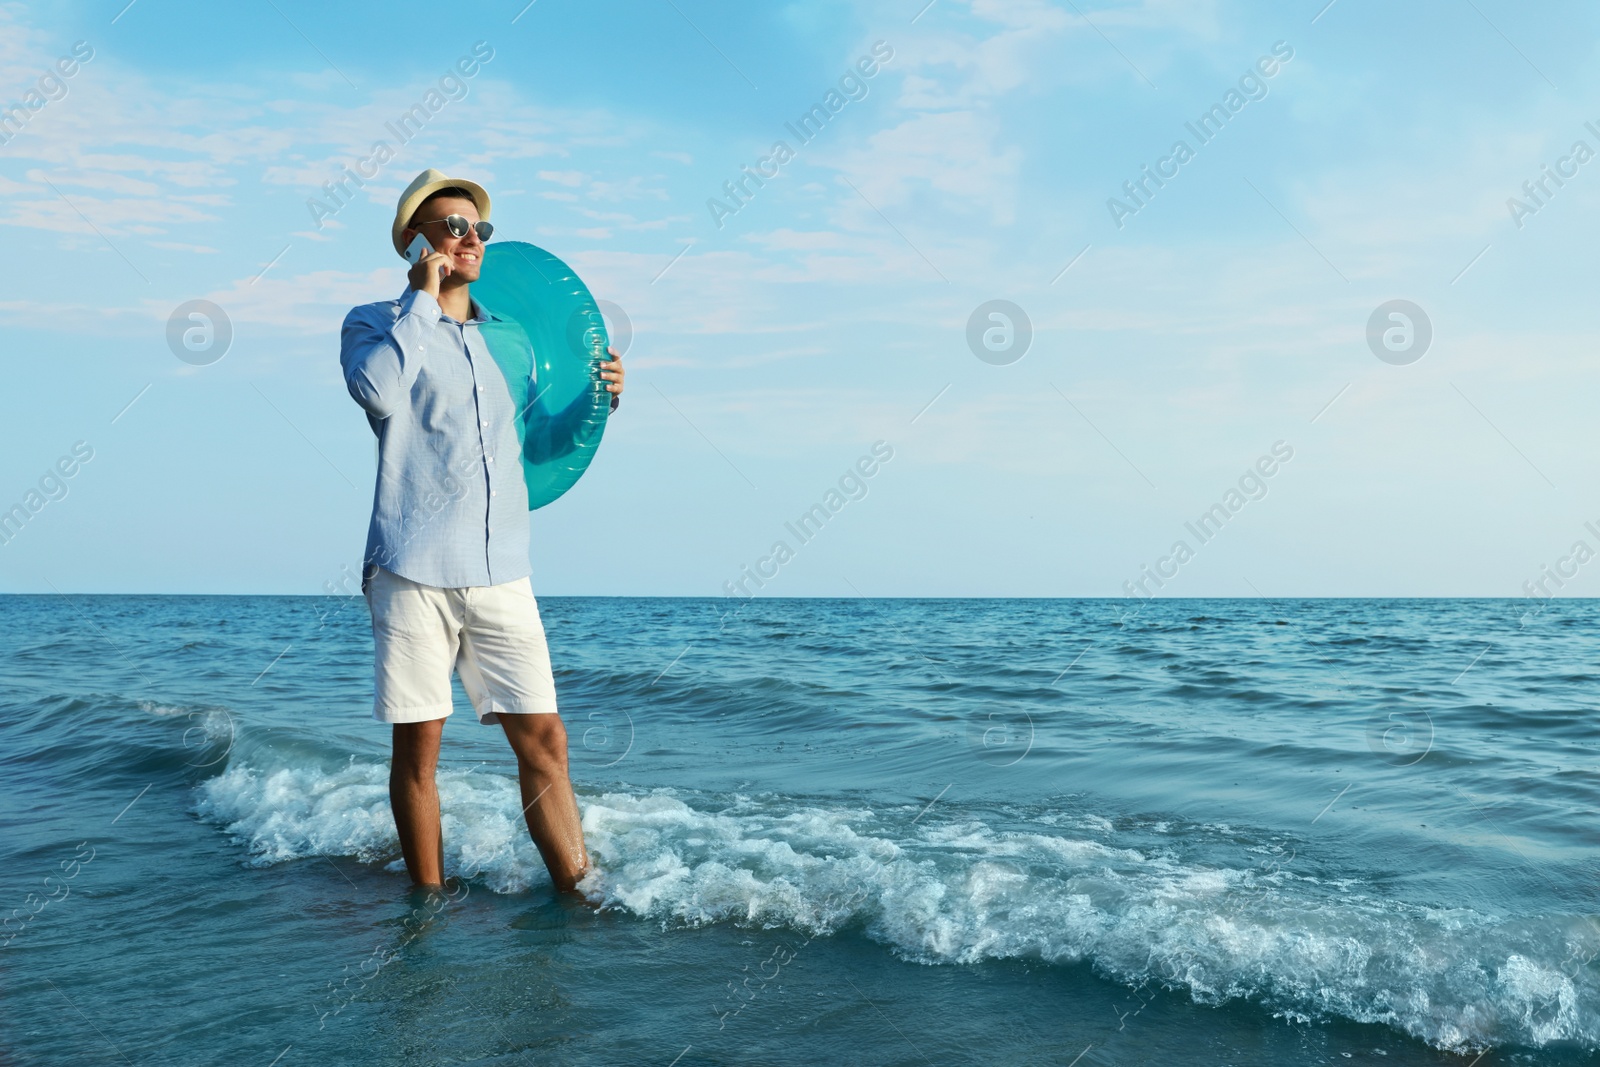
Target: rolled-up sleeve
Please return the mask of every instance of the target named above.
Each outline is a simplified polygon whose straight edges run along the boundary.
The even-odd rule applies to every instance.
[[[416,380],[426,353],[426,340],[442,314],[437,301],[428,293],[413,289],[408,291],[400,304],[400,316],[391,325],[374,317],[372,306],[354,308],[347,316],[342,327],[340,360],[349,393],[375,419],[386,419],[405,401]]]

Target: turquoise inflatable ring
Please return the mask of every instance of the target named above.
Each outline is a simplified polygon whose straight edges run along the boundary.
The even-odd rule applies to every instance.
[[[495,319],[479,325],[480,335],[504,376],[518,413],[517,426],[530,511],[555,501],[576,483],[591,462],[603,436],[612,396],[599,376],[598,364],[606,360],[609,341],[604,320],[589,290],[566,263],[547,251],[525,242],[494,242],[485,249],[479,280],[471,284],[472,297]]]

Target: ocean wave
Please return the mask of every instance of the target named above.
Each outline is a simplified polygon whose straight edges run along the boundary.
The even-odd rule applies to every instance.
[[[662,789],[580,797],[593,869],[580,887],[598,904],[666,925],[732,924],[791,928],[817,936],[854,930],[919,965],[977,964],[987,960],[1032,959],[1059,965],[1086,963],[1108,978],[1135,986],[1158,984],[1210,1005],[1244,999],[1296,1020],[1334,1017],[1389,1025],[1443,1050],[1465,1051],[1505,1045],[1600,1047],[1600,921],[1580,916],[1506,917],[1386,898],[1356,878],[1317,872],[1275,847],[1257,867],[1212,866],[1183,854],[1190,843],[1181,832],[1120,842],[1112,821],[1088,812],[1070,820],[1044,811],[1025,829],[1003,829],[974,817],[924,817],[918,809],[823,806],[776,796],[714,796]],[[400,869],[383,763],[353,759],[340,767],[234,765],[196,787],[198,814],[237,837],[253,864],[271,864],[320,855],[350,856]],[[549,883],[521,820],[517,783],[505,774],[475,767],[438,773],[448,872],[507,894]]]
[[[196,786],[196,814],[221,827],[246,849],[250,865],[264,866],[322,855],[354,857],[363,862],[384,864],[391,870],[404,870],[388,796],[388,765],[351,758],[344,766],[329,770],[311,764],[260,769],[235,761],[221,774]],[[522,823],[517,782],[501,774],[479,774],[473,768],[438,772],[447,875],[478,878],[494,892],[520,893],[539,883],[548,884],[543,864]]]

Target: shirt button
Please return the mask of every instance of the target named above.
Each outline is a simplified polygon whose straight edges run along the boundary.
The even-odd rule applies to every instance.
[[[493,497],[497,495],[495,491],[491,490],[491,497]]]
[[[486,428],[490,425],[488,421],[481,422],[481,427]]]
[[[487,457],[487,462],[491,463],[493,462],[493,458],[494,457],[491,456]]]

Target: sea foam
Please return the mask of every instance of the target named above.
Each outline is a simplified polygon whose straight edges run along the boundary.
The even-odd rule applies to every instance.
[[[1026,958],[1053,964],[1088,963],[1106,978],[1136,986],[1156,984],[1211,1004],[1244,998],[1296,1020],[1329,1016],[1390,1025],[1437,1047],[1459,1051],[1505,1044],[1600,1047],[1599,922],[1580,916],[1505,918],[1389,898],[1351,878],[1323,879],[1282,866],[1230,867],[1184,858],[1181,838],[1169,848],[1118,844],[1112,822],[1088,812],[1070,821],[1045,811],[1026,829],[999,829],[976,817],[923,815],[916,809],[832,806],[773,796],[718,796],[660,789],[580,797],[593,868],[580,888],[599,904],[667,925],[730,923],[792,928],[815,936],[854,930],[912,962],[931,966]],[[197,811],[239,839],[254,864],[270,864],[317,855],[350,856],[400,869],[384,764],[353,760],[336,768],[233,766],[197,786]],[[508,894],[549,883],[521,821],[517,783],[504,773],[474,767],[439,772],[447,871]]]

